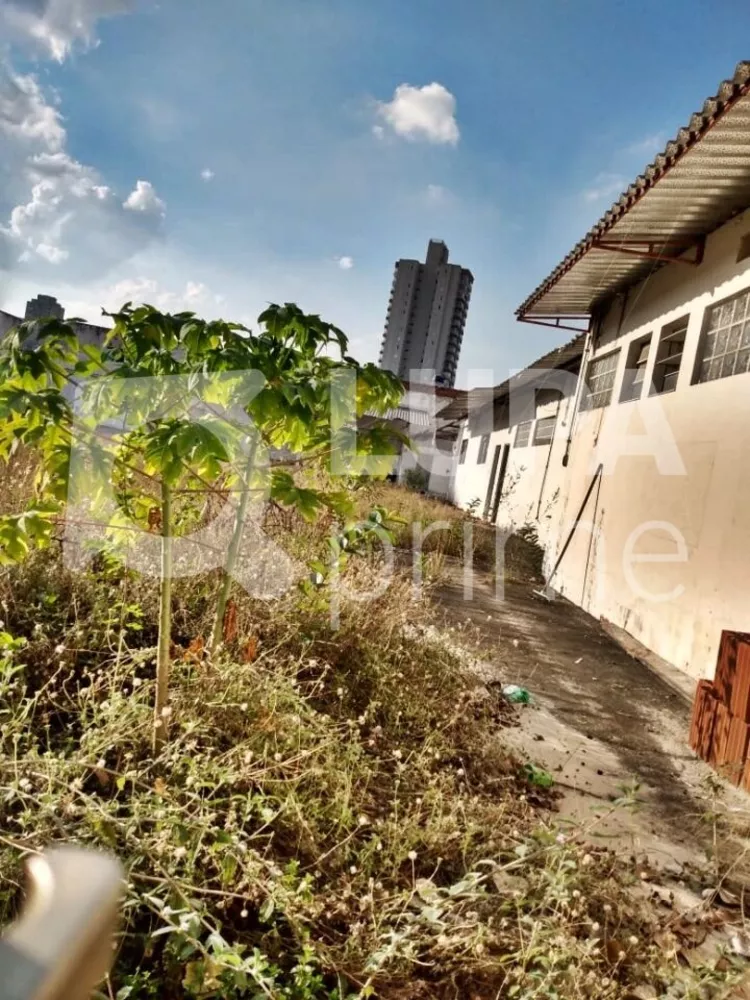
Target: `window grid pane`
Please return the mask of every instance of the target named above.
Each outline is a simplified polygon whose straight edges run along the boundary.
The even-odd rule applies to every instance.
[[[534,436],[533,441],[534,445],[540,445],[550,443],[553,439],[557,416],[551,416],[538,419],[534,431]]]
[[[477,458],[477,464],[482,464],[486,461],[490,438],[489,433],[481,436]]]
[[[619,349],[601,358],[595,359],[590,362],[586,380],[586,391],[582,403],[582,409],[593,409],[605,406],[610,402],[614,385],[619,354]]]
[[[684,318],[678,322],[662,329],[653,373],[651,394],[663,394],[675,391],[681,366],[688,324],[688,319]]]
[[[702,346],[697,381],[704,382],[748,372],[750,357],[750,293],[744,292],[732,299],[713,306],[708,312]]]
[[[528,445],[530,440],[532,425],[533,421],[527,421],[519,424],[517,427],[515,441],[515,447],[524,447]]]

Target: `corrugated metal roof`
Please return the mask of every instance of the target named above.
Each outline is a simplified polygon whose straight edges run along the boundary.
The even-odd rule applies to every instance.
[[[429,414],[423,410],[407,406],[399,406],[388,410],[382,415],[382,419],[389,420],[400,420],[416,426],[429,426],[430,422]]]
[[[678,257],[734,215],[750,206],[750,62],[739,62],[732,79],[723,82],[718,91],[664,149],[547,278],[516,311],[517,317],[576,316],[588,315],[596,303],[612,293],[638,282],[668,259]],[[662,260],[649,259],[597,247],[601,241],[622,246],[652,243]]]
[[[491,400],[506,398],[511,391],[526,385],[533,385],[538,388],[544,386],[544,375],[540,375],[539,369],[548,370],[569,368],[579,362],[584,350],[586,335],[582,333],[563,345],[542,356],[527,367],[494,387],[469,390],[462,399],[453,402],[440,413],[441,418],[457,420],[463,419],[467,416],[471,402],[478,401],[480,405],[486,405]]]

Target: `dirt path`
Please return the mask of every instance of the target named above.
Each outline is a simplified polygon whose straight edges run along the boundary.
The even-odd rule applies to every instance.
[[[687,863],[702,865],[713,849],[715,809],[732,818],[735,829],[750,829],[750,797],[722,781],[692,753],[687,743],[690,705],[687,696],[616,643],[593,618],[562,599],[550,603],[534,595],[530,587],[507,584],[503,601],[497,600],[489,580],[475,577],[473,599],[466,602],[459,570],[455,568],[440,591],[440,601],[449,625],[476,636],[498,682],[519,684],[531,690],[535,705],[520,712],[521,726],[503,734],[520,752],[550,772],[564,794],[560,804],[560,820],[587,825],[591,837],[648,858],[663,868],[680,868]],[[622,796],[636,800],[635,806],[614,806]],[[720,785],[720,804],[710,787]]]

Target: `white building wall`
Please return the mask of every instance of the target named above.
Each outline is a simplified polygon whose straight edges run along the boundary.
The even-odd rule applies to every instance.
[[[737,261],[740,238],[750,231],[750,210],[722,227],[708,239],[703,262],[698,268],[672,262],[658,270],[611,307],[590,347],[594,359],[620,348],[614,391],[608,407],[575,412],[567,467],[562,464],[576,397],[564,398],[553,446],[512,447],[498,520],[500,526],[534,523],[545,548],[548,573],[566,541],[599,464],[605,465],[551,586],[594,615],[621,626],[652,650],[694,677],[713,677],[722,630],[750,631],[750,372],[700,383],[694,381],[708,308],[750,287],[750,259]],[[675,391],[620,403],[629,345],[650,333],[652,337],[645,381],[650,388],[661,328],[688,315],[689,319],[683,356]],[[508,442],[515,429],[492,431],[485,464],[477,465],[480,435],[470,438],[464,463],[456,467],[451,499],[463,508],[476,496],[483,510],[494,445]]]
[[[496,446],[509,446],[509,451],[496,522],[500,528],[515,529],[531,523],[536,529],[543,544],[554,530],[557,512],[562,504],[562,462],[574,406],[575,376],[566,381],[568,394],[555,393],[554,398],[544,389],[545,400],[541,399],[532,411],[518,414],[531,420],[528,445],[518,444],[518,422],[491,432],[485,461],[479,465],[481,434],[471,435],[467,423],[462,434],[469,442],[464,462],[456,465],[451,500],[464,509],[477,497],[481,501],[476,511],[481,517],[485,508]],[[556,416],[555,434],[551,443],[534,443],[534,433],[537,420]],[[521,411],[526,410],[527,400],[521,403]],[[505,424],[509,421],[506,416],[498,422]],[[490,497],[494,494],[495,481]]]
[[[750,287],[750,260],[737,262],[739,240],[750,228],[750,211],[728,223],[708,239],[703,263],[698,268],[671,263],[630,291],[623,310],[621,301],[612,306],[592,347],[594,359],[620,347],[619,365],[610,405],[577,414],[568,468],[554,474],[561,484],[561,499],[546,560],[551,565],[561,548],[599,462],[606,466],[552,585],[572,601],[626,629],[649,648],[695,677],[713,677],[722,628],[750,632],[750,374],[743,373],[695,385],[694,376],[708,307]],[[650,387],[660,332],[665,325],[689,315],[684,352],[675,392],[620,403],[628,345],[651,332],[652,336],[645,384]]]

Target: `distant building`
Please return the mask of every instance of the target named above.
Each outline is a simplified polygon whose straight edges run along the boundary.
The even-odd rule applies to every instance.
[[[379,362],[380,366],[405,379],[414,378],[412,373],[434,370],[437,384],[452,387],[454,383],[474,277],[470,271],[458,265],[448,263],[449,250],[443,241],[430,240],[425,263],[404,258],[396,262]]]
[[[8,312],[0,310],[0,339],[23,322],[52,318],[64,321],[65,315],[64,307],[52,296],[40,294],[27,302],[23,319]],[[82,342],[86,344],[99,344],[108,332],[107,328],[70,318],[69,322]]]
[[[41,294],[27,302],[26,306],[24,319],[27,321],[52,318],[64,320],[64,309],[60,304],[55,297]]]
[[[406,381],[404,396],[397,406],[383,414],[367,413],[359,422],[360,427],[368,428],[375,419],[386,422],[395,430],[408,435],[410,446],[400,445],[389,478],[400,483],[420,485],[425,492],[444,497],[448,495],[452,482],[457,436],[462,429],[461,422],[467,410],[467,391],[447,387],[412,383]]]

